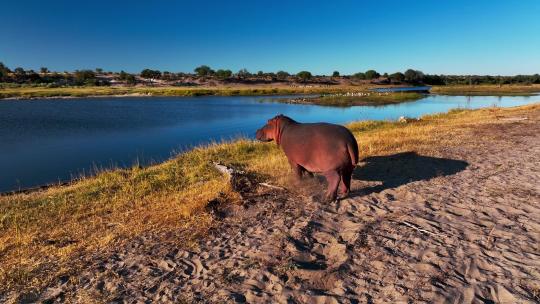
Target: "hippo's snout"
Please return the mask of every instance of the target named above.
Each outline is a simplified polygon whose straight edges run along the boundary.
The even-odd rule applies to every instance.
[[[271,141],[271,139],[267,138],[265,132],[261,129],[260,129],[256,131],[256,139],[260,141],[267,142]]]

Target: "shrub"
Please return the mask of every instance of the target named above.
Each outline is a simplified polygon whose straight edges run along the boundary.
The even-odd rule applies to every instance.
[[[361,80],[366,79],[366,77],[365,73],[361,72],[357,72],[359,73],[355,73],[353,76],[353,78],[359,79]]]
[[[405,79],[405,81],[411,83],[419,83],[423,81],[424,77],[424,76],[423,72],[417,70],[409,69],[404,73]]]
[[[304,82],[312,78],[312,74],[308,71],[300,71],[296,76]]]
[[[286,78],[290,76],[291,75],[287,72],[283,71],[278,71],[276,74],[277,78],[281,80],[283,80],[288,79]]]
[[[201,77],[213,75],[214,74],[214,70],[212,70],[209,66],[205,65],[202,65],[194,69],[194,71],[197,75]]]
[[[380,76],[380,74],[374,70],[369,70],[365,72],[365,78],[369,80],[379,78]]]
[[[220,69],[216,71],[215,74],[219,79],[226,79],[231,77],[232,75],[232,71],[230,70],[226,70]]]
[[[158,70],[145,69],[141,72],[140,76],[143,78],[148,79],[159,79],[161,76],[161,72]]]

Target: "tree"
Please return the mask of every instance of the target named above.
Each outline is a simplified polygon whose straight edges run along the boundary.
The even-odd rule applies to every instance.
[[[369,70],[365,72],[365,78],[369,80],[379,78],[380,76],[380,74],[374,70]]]
[[[214,74],[214,72],[209,66],[205,65],[202,65],[194,69],[194,71],[197,75],[201,77],[208,76]]]
[[[419,83],[423,81],[424,76],[423,72],[417,70],[409,69],[404,73],[405,79],[405,81],[409,83]]]
[[[14,72],[15,75],[24,75],[22,76],[26,75],[26,74],[25,70],[21,67],[18,67],[16,68],[15,68],[13,72]]]
[[[283,71],[278,71],[276,74],[276,75],[279,80],[283,80],[288,79],[286,78],[290,76],[291,75],[287,72]]]
[[[161,76],[161,72],[158,70],[144,69],[140,74],[141,77],[147,79],[159,79]]]
[[[232,75],[232,71],[230,70],[226,70],[220,69],[216,71],[215,74],[219,79],[226,79],[231,77]]]
[[[172,74],[168,71],[163,71],[162,75],[162,79],[164,80],[171,81],[169,80],[174,80],[174,75]]]
[[[121,70],[119,74],[119,79],[122,80],[126,80],[128,73],[124,72],[126,71]]]
[[[445,82],[442,76],[438,75],[425,75],[423,81],[424,83],[432,85],[445,85]],[[495,80],[493,80],[492,83],[495,83]]]
[[[260,70],[260,71],[257,72],[257,76],[259,77],[263,77],[264,76],[264,72]]]
[[[13,74],[14,72],[15,81],[21,83],[19,82],[24,82],[26,79],[26,72],[22,67],[18,67],[14,69]]]
[[[45,74],[49,73],[49,72],[48,68],[44,67],[42,67],[40,68],[40,72],[41,74]]]
[[[242,79],[249,77],[252,75],[246,68],[242,68],[244,69],[239,70],[236,75],[238,75],[236,76]]]
[[[332,77],[339,77],[340,75],[339,71],[334,71],[332,75]]]
[[[26,81],[32,83],[37,83],[41,82],[41,77],[35,71],[31,70],[27,72],[26,77]]]
[[[308,71],[300,71],[296,76],[302,80],[304,82],[312,78],[312,74]]]
[[[127,84],[132,85],[136,84],[136,79],[134,75],[127,73],[126,72],[122,70],[119,74],[119,79],[125,81],[126,81]]]
[[[365,73],[361,72],[357,72],[359,73],[355,73],[353,76],[353,78],[359,79],[361,80],[366,79],[366,77]]]
[[[390,80],[393,82],[400,83],[404,81],[405,77],[405,75],[404,74],[400,72],[397,72],[390,75],[389,76]]]
[[[11,72],[8,67],[3,64],[4,63],[0,62],[0,81],[2,81],[3,82],[8,80],[9,78],[9,73]]]
[[[97,84],[96,75],[93,70],[76,70],[74,74],[74,79],[76,84],[80,85],[84,84],[89,85],[93,85]]]
[[[97,74],[102,74],[103,73],[103,69],[101,68],[96,68],[95,71]]]
[[[130,85],[135,85],[137,81],[136,80],[135,76],[131,74],[127,74],[125,79],[127,84]]]

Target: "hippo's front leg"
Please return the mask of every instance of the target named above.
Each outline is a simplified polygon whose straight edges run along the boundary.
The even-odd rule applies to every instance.
[[[327,202],[331,202],[335,200],[337,196],[337,192],[338,188],[341,178],[340,173],[335,170],[330,170],[332,171],[327,171],[323,173],[327,181],[328,185],[327,191],[325,195],[325,199]]]
[[[306,174],[309,177],[314,177],[313,173],[308,171],[302,166],[291,161],[289,161],[290,166],[294,173],[296,179],[298,180],[302,179]]]
[[[289,163],[296,179],[299,180],[302,178],[304,168],[299,165],[291,160],[289,160]]]
[[[303,170],[303,174],[307,175],[308,177],[313,178],[314,176],[314,174],[313,173],[308,171],[304,168],[302,168]]]

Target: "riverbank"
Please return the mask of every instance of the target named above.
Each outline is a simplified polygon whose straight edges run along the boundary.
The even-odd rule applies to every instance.
[[[404,102],[419,99],[423,95],[416,93],[401,93],[379,94],[369,91],[369,88],[380,86],[366,85],[241,85],[230,86],[164,87],[135,86],[131,87],[62,87],[58,88],[36,87],[8,87],[0,88],[0,100],[19,99],[63,99],[93,97],[136,97],[159,96],[246,96],[269,95],[322,95],[319,97],[306,99],[284,100],[282,102],[313,104],[333,106],[345,106],[387,104]],[[445,95],[488,96],[529,96],[538,94],[540,90],[540,85],[479,85],[477,86],[433,86],[430,93]],[[348,96],[346,95],[363,94],[363,96]]]
[[[531,85],[479,85],[447,86],[433,86],[430,92],[434,94],[449,95],[484,96],[530,96],[540,94],[540,84],[533,84]]]
[[[30,99],[55,98],[107,97],[134,96],[244,96],[267,95],[317,94],[327,94],[338,93],[346,91],[360,91],[366,89],[362,87],[334,86],[248,86],[226,87],[148,87],[139,86],[135,87],[65,87],[59,88],[29,87],[7,88],[0,89],[0,99]]]
[[[5,282],[0,288],[0,299],[38,297],[46,286],[78,286],[81,270],[100,265],[102,258],[111,259],[106,255],[119,248],[130,248],[137,239],[158,238],[161,249],[173,248],[190,250],[200,248],[200,244],[223,224],[214,210],[227,207],[256,205],[275,200],[277,194],[267,193],[270,188],[257,184],[263,182],[291,190],[284,198],[294,200],[299,196],[289,184],[289,169],[284,154],[272,143],[266,144],[244,140],[236,142],[212,145],[198,148],[182,154],[164,163],[146,168],[121,169],[104,172],[95,177],[83,179],[66,186],[52,187],[42,191],[0,196],[0,281]],[[498,127],[524,124],[537,126],[540,104],[515,108],[492,108],[472,111],[458,110],[444,114],[425,116],[419,122],[407,123],[372,121],[355,123],[348,125],[359,141],[362,159],[408,151],[414,151],[423,155],[438,155],[438,150],[462,145],[471,138],[471,133],[489,126],[482,139],[500,135],[496,131]],[[213,161],[248,172],[248,180],[234,186],[214,167]],[[108,299],[97,291],[84,291],[81,285],[68,297]],[[89,284],[102,284],[92,279]],[[118,288],[110,294],[123,292]],[[89,275],[98,275],[94,271]]]

